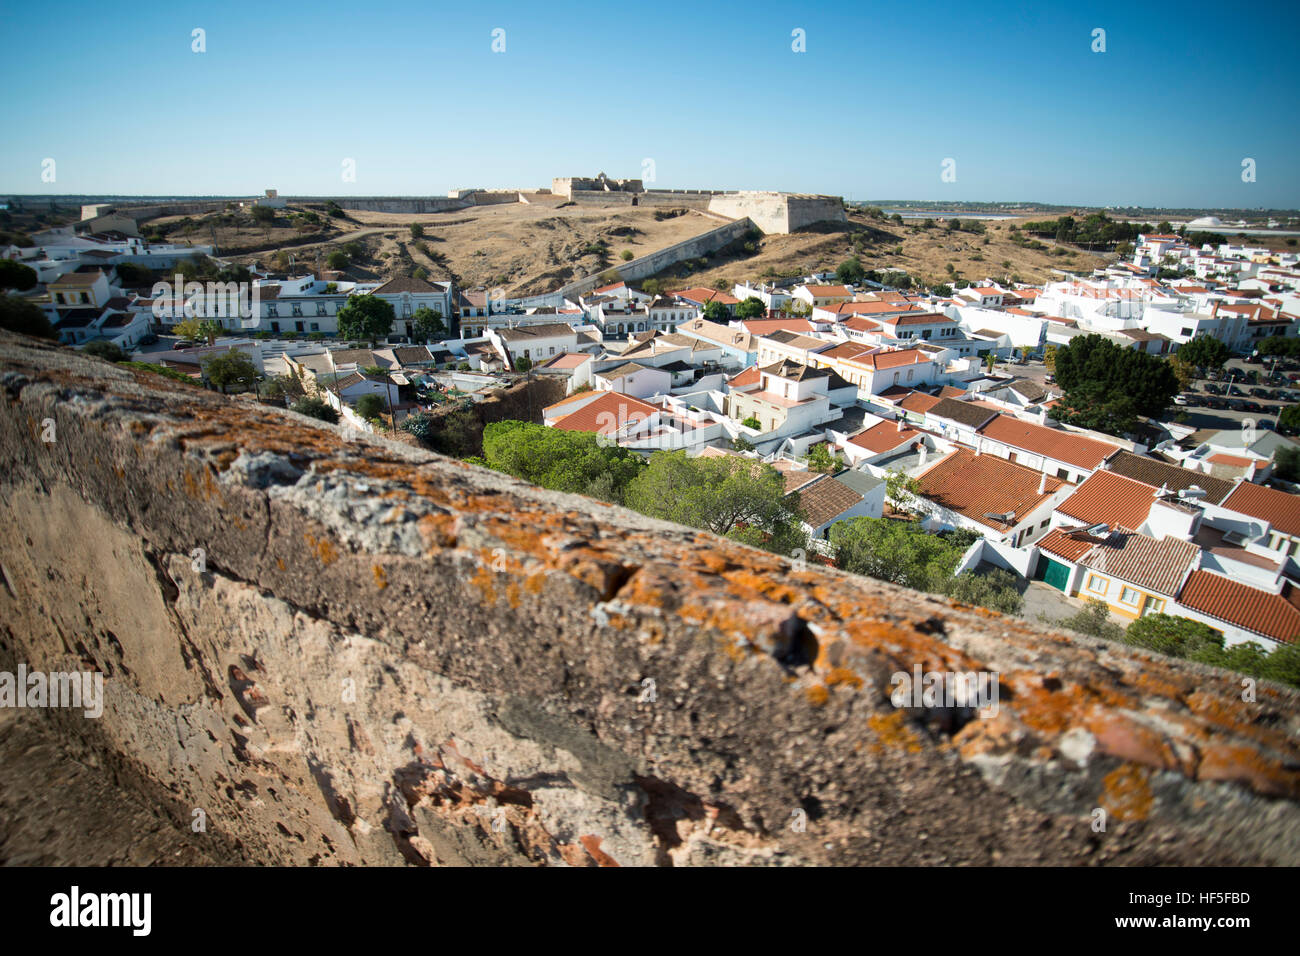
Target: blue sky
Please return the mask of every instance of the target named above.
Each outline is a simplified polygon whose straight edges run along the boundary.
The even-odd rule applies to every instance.
[[[1021,200],[1102,205],[1300,207],[1300,128],[1294,55],[1300,4],[1068,3],[846,2],[819,4],[676,2],[566,3],[294,2],[142,3],[108,13],[101,3],[7,4],[0,33],[0,78],[7,93],[0,108],[0,193],[249,194],[271,186],[286,194],[430,195],[455,187],[540,186],[559,175],[641,176],[645,159],[654,162],[655,187],[820,191],[855,198]],[[191,52],[193,29],[206,30],[206,53]],[[1256,182],[1240,179],[1244,157],[1256,160]],[[956,160],[956,182],[940,181],[945,158]],[[1092,53],[1093,29],[1105,29],[1106,52]],[[55,159],[56,182],[41,182],[45,158]],[[355,159],[356,182],[342,181],[343,159]],[[492,52],[493,29],[505,30],[505,53]],[[794,29],[804,30],[807,52],[792,52]]]

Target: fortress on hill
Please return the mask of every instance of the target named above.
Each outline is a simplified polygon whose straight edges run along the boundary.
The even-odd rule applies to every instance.
[[[835,196],[762,191],[684,190],[646,189],[641,179],[611,179],[603,172],[594,177],[559,177],[552,180],[551,193],[575,202],[618,203],[639,206],[661,205],[694,208],[733,220],[748,218],[766,234],[789,233],[818,222],[843,222],[845,217],[842,197]]]

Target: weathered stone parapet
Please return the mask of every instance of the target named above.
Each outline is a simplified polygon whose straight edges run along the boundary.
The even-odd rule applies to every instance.
[[[494,473],[383,441],[349,441],[333,427],[0,333],[0,666],[50,670],[92,667],[105,673],[106,707],[99,721],[52,710],[58,729],[172,812],[187,836],[194,809],[202,810],[212,837],[250,861],[271,863],[882,864],[945,863],[1300,863],[1300,694],[1261,682],[1248,703],[1237,675],[1060,633],[876,582],[787,560],[580,497],[552,494]],[[891,674],[921,671],[998,671],[997,716],[891,705]]]

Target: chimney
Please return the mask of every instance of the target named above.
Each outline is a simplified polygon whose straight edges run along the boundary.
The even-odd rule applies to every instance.
[[[1039,496],[1046,494],[1046,486],[1047,476],[1045,472],[1043,472],[1040,477],[1040,481],[1037,493]]]
[[[904,429],[904,419],[901,417],[897,419],[897,431],[901,433]]]

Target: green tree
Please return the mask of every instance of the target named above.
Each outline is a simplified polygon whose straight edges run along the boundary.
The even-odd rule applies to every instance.
[[[886,499],[896,511],[909,511],[916,505],[920,487],[919,481],[900,470],[895,469],[887,472],[885,477],[886,487]]]
[[[996,569],[983,573],[968,571],[950,577],[942,589],[943,593],[957,601],[990,609],[1005,614],[1019,614],[1023,608],[1023,598],[1018,589],[1015,575],[1003,569]]]
[[[760,420],[756,417],[751,415],[740,422],[744,427],[756,430],[760,430],[762,426]]]
[[[371,294],[359,295],[349,295],[346,305],[339,310],[337,316],[339,334],[342,338],[368,340],[373,347],[376,340],[390,334],[395,315],[392,305],[385,300]]]
[[[425,233],[423,225],[419,223],[410,223],[409,230],[411,238],[417,240],[424,238]]]
[[[173,333],[182,339],[192,341],[198,341],[204,338],[202,327],[202,322],[196,318],[187,318],[175,324],[172,329]]]
[[[39,307],[28,301],[15,296],[3,295],[0,299],[0,327],[13,332],[41,338],[53,339],[57,337],[48,318]]]
[[[1208,334],[1200,334],[1179,347],[1176,354],[1178,358],[1199,369],[1220,369],[1231,356],[1231,352],[1221,340]]]
[[[367,420],[375,420],[380,419],[387,413],[387,406],[383,397],[377,394],[364,394],[358,398],[355,409],[358,415]]]
[[[1275,453],[1273,475],[1284,481],[1294,482],[1300,479],[1300,449],[1283,446],[1279,446]]]
[[[859,259],[855,256],[846,260],[839,265],[835,273],[837,281],[842,284],[856,284],[862,281],[865,275],[865,271]]]
[[[301,381],[293,374],[282,374],[267,380],[259,386],[259,393],[263,398],[295,400],[304,396],[305,391]]]
[[[234,387],[240,391],[255,388],[259,374],[255,364],[245,353],[233,349],[227,352],[207,358],[203,365],[206,378],[220,390],[222,394],[226,394],[228,389]]]
[[[1207,647],[1222,651],[1224,642],[1223,635],[1206,624],[1189,618],[1160,613],[1146,615],[1132,622],[1128,627],[1122,639],[1125,643],[1177,657],[1193,659],[1194,654],[1203,653]]]
[[[533,366],[532,360],[526,356],[516,356],[514,363],[514,368],[516,372],[525,373],[531,370]]]
[[[810,449],[806,459],[810,470],[825,473],[835,472],[841,470],[843,466],[842,460],[837,456],[832,454],[828,445],[824,442],[819,442]]]
[[[206,339],[209,346],[215,344],[216,340],[225,330],[219,321],[212,319],[205,319],[200,322],[198,326],[199,334]]]
[[[1056,366],[1057,346],[1049,343],[1044,346],[1043,360],[1046,371],[1050,374],[1055,375]]]
[[[1105,601],[1097,599],[1087,599],[1085,607],[1073,615],[1055,622],[1058,626],[1091,636],[1120,641],[1125,633],[1123,627],[1110,619],[1109,609]]]
[[[1179,354],[1168,356],[1167,360],[1176,377],[1180,390],[1185,391],[1191,388],[1196,376],[1196,367],[1190,362],[1183,359]]]
[[[82,350],[84,354],[95,356],[109,362],[117,362],[124,361],[130,356],[117,345],[107,341],[100,340],[88,343]]]
[[[433,310],[426,306],[419,306],[412,317],[412,323],[413,335],[416,340],[426,342],[438,340],[448,332],[441,312]]]
[[[754,459],[731,456],[689,458],[684,451],[657,451],[652,454],[647,465],[628,487],[626,499],[628,506],[649,516],[707,530],[720,535],[728,535],[744,527],[752,529],[759,535],[772,535],[780,541],[779,547],[789,540],[801,517],[796,501],[786,496],[783,476],[772,467]],[[749,534],[746,543],[756,543],[756,538]]]
[[[30,267],[9,259],[0,259],[0,293],[7,290],[26,291],[34,288],[38,280],[38,274]]]
[[[829,537],[836,550],[837,565],[842,569],[919,590],[935,592],[944,590],[964,549],[956,548],[942,536],[927,533],[918,522],[861,517],[832,524]]]
[[[338,411],[321,399],[312,397],[304,397],[293,403],[292,410],[297,413],[331,423],[337,423],[339,419]]]
[[[270,225],[276,218],[275,210],[271,206],[255,205],[251,208],[251,215],[254,221],[264,226]]]
[[[488,424],[483,431],[483,457],[489,467],[556,491],[582,494],[617,503],[622,503],[628,485],[643,467],[638,455],[630,450],[602,442],[595,433],[563,430],[526,422],[510,420]]]
[[[1077,337],[1057,351],[1055,359],[1056,378],[1065,393],[1063,405],[1053,410],[1063,420],[1095,427],[1083,420],[1102,420],[1125,431],[1130,430],[1137,415],[1161,416],[1179,390],[1177,378],[1171,366],[1161,358],[1136,349],[1123,348],[1101,335],[1090,334]]]
[[[724,304],[714,299],[706,303],[702,311],[703,318],[709,321],[722,324],[728,323],[731,319],[731,315]]]
[[[737,319],[745,320],[748,319],[759,319],[766,316],[766,307],[760,298],[750,296],[737,305],[735,314]]]
[[[1279,414],[1277,420],[1277,425],[1280,432],[1290,435],[1300,433],[1300,405],[1292,404],[1284,407]]]
[[[349,264],[349,258],[347,254],[340,250],[335,250],[330,252],[326,259],[326,263],[329,269],[336,271],[346,269]]]

